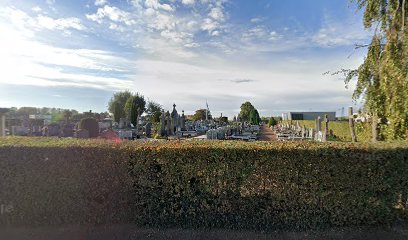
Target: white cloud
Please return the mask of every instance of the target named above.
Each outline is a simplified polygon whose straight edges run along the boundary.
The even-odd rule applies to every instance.
[[[38,27],[45,28],[51,30],[55,30],[55,29],[59,30],[72,29],[80,30],[84,30],[85,28],[82,24],[80,19],[76,18],[66,18],[54,19],[46,16],[40,15],[36,18],[36,24]]]
[[[259,26],[252,28],[248,30],[248,31],[243,34],[243,38],[246,39],[258,39],[266,36],[267,34],[267,30],[262,26]]]
[[[121,22],[129,26],[134,25],[135,21],[131,18],[131,14],[130,13],[113,6],[114,7],[106,5],[102,8],[99,8],[95,14],[86,14],[86,18],[93,21],[97,22],[101,24],[104,19],[107,18],[114,22]]]
[[[275,31],[271,31],[273,32],[270,32],[270,37],[269,39],[273,41],[283,38],[281,37],[284,37]]]
[[[209,14],[207,15],[213,18],[215,20],[219,21],[223,21],[225,20],[225,16],[221,8],[219,7],[214,7],[216,8],[212,8]]]
[[[38,6],[36,6],[31,9],[33,12],[40,12],[43,10]]]
[[[209,33],[210,34],[219,27],[219,23],[209,18],[205,18],[201,26],[201,29],[205,31],[208,31]]]
[[[0,50],[0,64],[3,70],[2,73],[3,78],[0,79],[0,84],[34,85],[37,86],[69,86],[95,88],[110,88],[115,89],[130,88],[132,85],[132,81],[111,77],[106,77],[102,74],[94,75],[88,72],[96,69],[100,73],[106,72],[120,74],[124,74],[131,69],[132,62],[125,59],[110,52],[98,50],[82,49],[72,49],[55,47],[36,41],[32,35],[28,35],[24,33],[26,28],[31,28],[31,24],[19,30],[15,28],[13,22],[0,21],[0,31],[4,34],[0,41],[0,45],[3,46]],[[57,28],[66,28],[68,23],[60,22],[56,25],[55,22],[46,19],[39,22],[52,29]],[[70,68],[80,69],[80,71],[66,71]]]
[[[194,5],[195,4],[195,0],[182,0],[182,3],[185,5]]]
[[[354,23],[349,20],[346,22],[339,22],[333,19],[328,15],[326,14],[323,20],[322,27],[312,37],[312,41],[322,47],[331,47],[352,45],[359,41],[367,39],[371,34],[370,32],[365,30],[362,25]]]
[[[267,19],[263,17],[255,17],[257,18],[253,18],[249,21],[252,23],[260,23],[265,21]]]
[[[5,17],[3,18],[9,19],[12,24],[27,33],[32,33],[33,30],[37,29],[60,30],[66,30],[73,29],[81,31],[86,29],[79,18],[69,17],[71,18],[52,18],[41,14],[35,17],[31,17],[26,13],[18,9],[8,7],[0,9],[0,17]]]
[[[55,0],[46,0],[46,2],[48,5],[52,5],[55,4]]]
[[[160,0],[147,0],[145,1],[145,5],[147,8],[151,8],[157,10],[174,11],[175,9],[171,5],[167,4],[162,4],[158,1]]]
[[[95,0],[95,4],[94,2],[95,6],[102,6],[108,3],[107,2],[106,0]]]

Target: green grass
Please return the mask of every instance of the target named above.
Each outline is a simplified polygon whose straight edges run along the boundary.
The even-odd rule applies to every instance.
[[[351,142],[351,135],[348,121],[333,121],[329,123],[329,130],[332,130],[334,137],[329,140],[338,141]],[[371,138],[371,126],[367,123],[356,123],[355,127],[356,129],[357,140],[363,142],[369,142]],[[300,120],[300,121],[282,121],[286,124],[291,123],[295,126],[297,122],[302,126],[306,126],[306,128],[315,128],[315,121],[311,120]],[[326,123],[322,122],[322,129],[325,129],[325,124]]]

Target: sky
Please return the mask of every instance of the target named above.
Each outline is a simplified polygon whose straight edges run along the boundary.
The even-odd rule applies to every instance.
[[[328,71],[357,68],[364,59],[365,49],[354,50],[354,45],[369,42],[370,32],[363,29],[362,15],[349,0],[123,0],[0,0],[0,64],[1,68],[0,87],[0,107],[23,106],[64,108],[100,112],[107,111],[107,104],[114,92],[128,90],[142,94],[145,98],[159,103],[168,111],[175,102],[178,111],[185,110],[188,115],[208,104],[213,116],[233,116],[238,114],[240,105],[249,100],[259,111],[262,116],[276,115],[289,111],[336,111],[341,115],[341,108],[355,105],[351,98],[353,85],[346,89],[342,76],[323,74]]]

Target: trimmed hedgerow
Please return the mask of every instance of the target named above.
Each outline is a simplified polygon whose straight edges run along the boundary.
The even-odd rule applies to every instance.
[[[181,142],[113,143],[94,140],[63,140],[43,138],[5,138],[0,140],[0,204],[12,206],[11,210],[0,215],[0,224],[18,224],[39,225],[85,223],[134,223],[145,226],[166,227],[208,227],[268,230],[317,228],[337,226],[390,224],[399,219],[407,219],[405,207],[408,190],[408,143],[371,144],[260,142],[253,143],[235,142]]]

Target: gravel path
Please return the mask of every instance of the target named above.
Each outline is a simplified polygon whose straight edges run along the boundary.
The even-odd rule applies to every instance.
[[[261,126],[261,130],[258,136],[258,140],[261,141],[275,141],[277,140],[277,136],[276,135],[266,124],[262,124]]]

